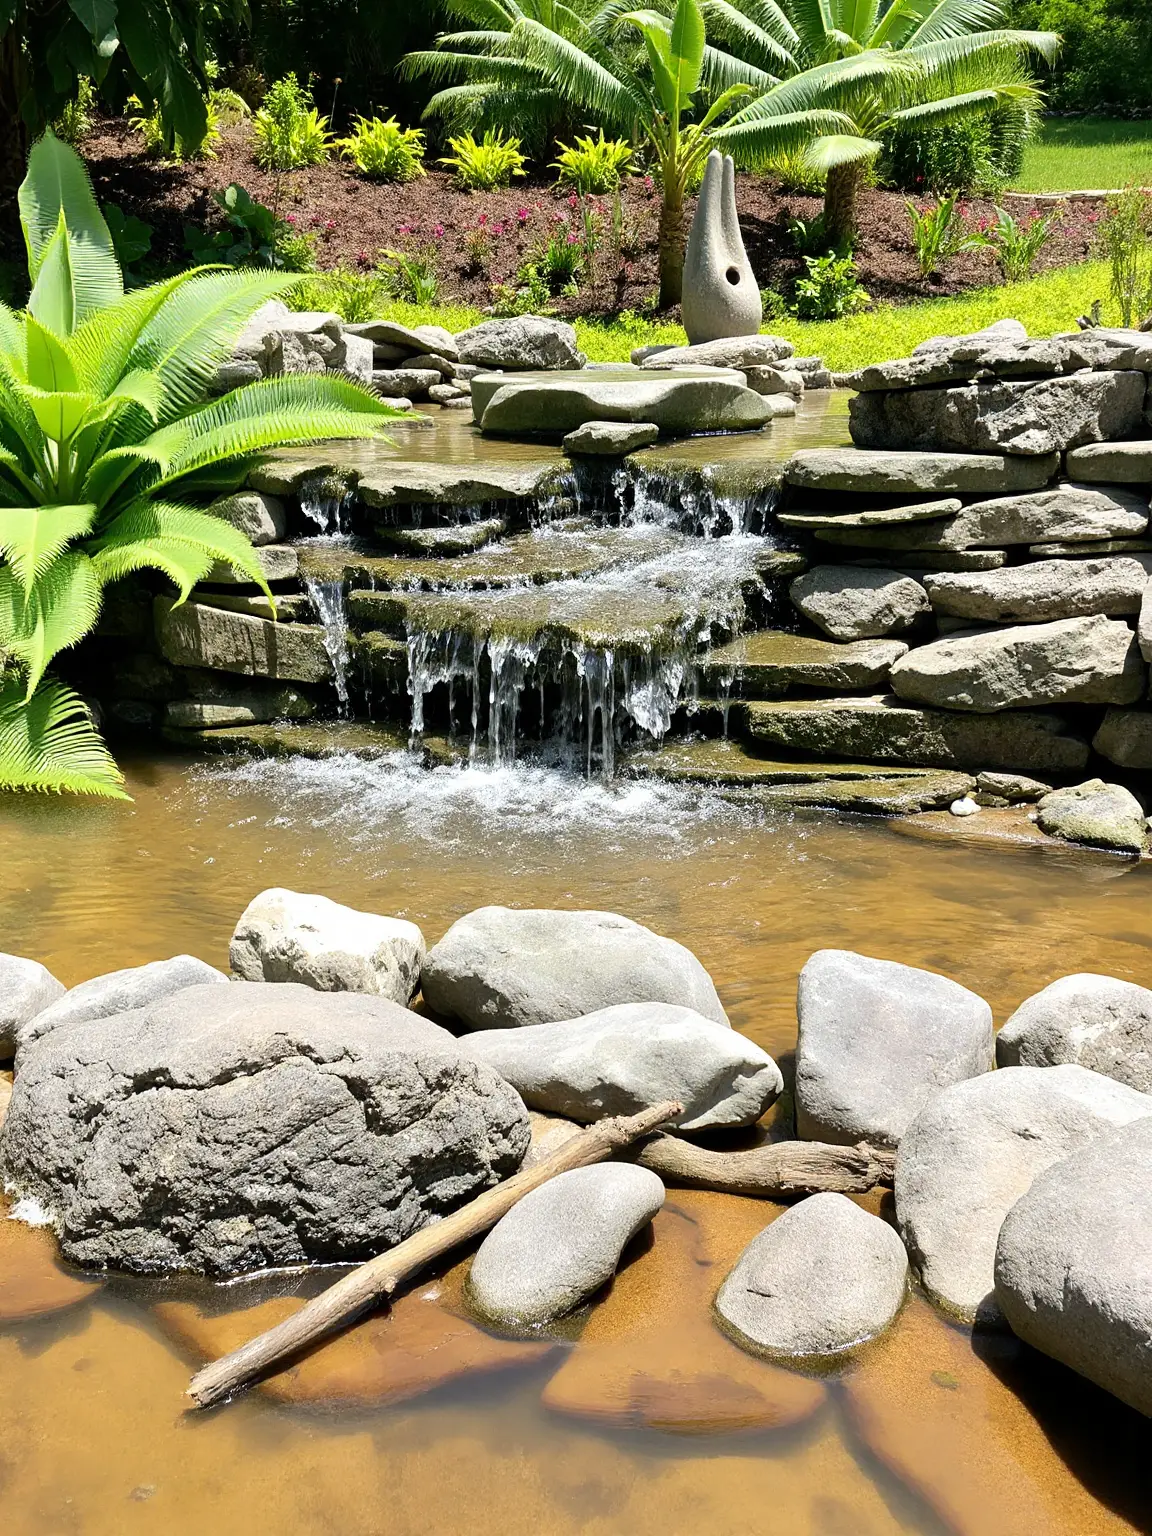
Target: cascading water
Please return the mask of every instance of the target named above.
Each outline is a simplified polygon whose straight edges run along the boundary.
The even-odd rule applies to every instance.
[[[341,719],[348,719],[351,713],[348,680],[350,658],[349,630],[343,581],[339,580],[322,580],[309,576],[304,576],[304,586],[323,631],[324,647],[332,664],[333,678],[338,704],[338,714]]]
[[[301,512],[315,525],[321,536],[348,537],[348,522],[354,495],[346,481],[329,473],[310,477],[301,483],[298,494]]]

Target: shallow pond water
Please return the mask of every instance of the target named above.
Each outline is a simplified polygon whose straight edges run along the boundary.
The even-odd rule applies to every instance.
[[[755,1536],[1090,1536],[1152,1529],[1147,1421],[1006,1337],[973,1338],[913,1298],[889,1336],[836,1376],[817,1381],[744,1356],[711,1326],[708,1305],[728,1266],[777,1206],[672,1189],[665,1209],[577,1336],[531,1344],[487,1339],[462,1316],[461,1265],[426,1280],[397,1305],[259,1391],[207,1415],[188,1414],[182,1394],[192,1367],[284,1316],[318,1281],[290,1276],[239,1285],[78,1283],[55,1266],[48,1234],[0,1221],[0,1511],[11,1535],[217,1532],[224,1536],[444,1536],[448,1533]],[[669,786],[588,784],[539,769],[418,771],[402,764],[343,761],[195,766],[175,758],[129,763],[133,806],[6,802],[0,813],[0,948],[41,958],[66,982],[183,950],[223,966],[234,919],[257,890],[279,883],[418,921],[432,943],[458,915],[482,903],[600,907],[622,912],[691,945],[713,973],[734,1025],[786,1060],[795,1039],[795,975],[814,948],[841,945],[943,971],[987,996],[1000,1023],[1022,998],[1062,973],[1094,969],[1152,986],[1152,867],[1054,849],[924,840],[893,824],[779,817]]]

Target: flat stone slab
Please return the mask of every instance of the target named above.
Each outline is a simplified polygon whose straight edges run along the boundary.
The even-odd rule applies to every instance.
[[[784,526],[809,531],[825,530],[844,531],[862,528],[888,528],[939,520],[960,512],[963,504],[958,498],[939,498],[889,509],[874,509],[855,512],[822,513],[793,510],[776,513],[777,520]]]
[[[745,697],[777,696],[793,684],[840,690],[870,687],[886,682],[891,665],[908,651],[907,642],[891,639],[867,639],[843,643],[771,630],[748,633],[724,646],[710,650],[698,664],[701,677],[711,685],[728,678],[739,682],[739,691]]]
[[[280,720],[297,720],[310,718],[315,708],[313,701],[292,688],[238,689],[209,698],[172,699],[164,707],[164,722],[167,726],[194,730],[217,727],[253,725]]]
[[[899,817],[946,809],[972,791],[975,783],[969,774],[943,770],[921,770],[899,776],[876,778],[869,775],[854,779],[827,779],[798,784],[768,786],[757,791],[757,799],[766,806],[782,809],[815,808],[853,814]]]
[[[761,427],[774,415],[772,405],[745,385],[743,375],[730,369],[680,369],[673,372],[648,371],[623,365],[611,368],[565,373],[525,373],[514,376],[480,374],[471,383],[474,416],[484,433],[562,437],[592,420],[653,424],[665,435],[681,436],[700,432],[749,430]]]
[[[498,517],[481,519],[454,524],[405,527],[379,522],[375,529],[375,539],[387,549],[401,555],[420,558],[433,557],[441,558],[475,553],[507,533],[507,520]]]
[[[389,320],[347,323],[344,328],[347,333],[366,338],[379,345],[397,348],[412,356],[431,354],[456,362],[460,353],[452,334],[444,328],[432,325],[410,328]]]
[[[353,722],[315,722],[306,724],[268,724],[195,730],[163,727],[161,737],[175,746],[215,754],[231,754],[275,758],[299,757],[320,759],[348,755],[370,760],[408,753],[408,732],[399,728]]]
[[[834,640],[852,641],[881,637],[906,630],[922,615],[930,611],[925,589],[909,576],[883,568],[819,565],[794,580],[788,593],[795,608]]]
[[[154,603],[156,634],[161,653],[172,665],[205,668],[284,681],[315,683],[328,681],[332,675],[332,664],[325,647],[322,627],[296,623],[282,625],[260,618],[191,602],[176,606],[171,598],[157,597]]]
[[[555,475],[552,466],[542,464],[490,463],[471,461],[459,463],[396,459],[361,473],[357,488],[358,499],[370,508],[388,508],[415,504],[434,503],[469,506],[493,502],[534,500]]]
[[[975,771],[989,769],[1040,775],[1075,773],[1088,763],[1088,741],[1075,735],[1058,715],[1032,711],[1015,711],[998,715],[980,715],[914,708],[889,695],[880,697],[751,702],[746,707],[747,733],[756,749],[783,749],[841,761],[854,760],[902,763],[918,767],[960,768]]]
[[[658,440],[660,434],[659,427],[651,423],[624,423],[609,421],[588,421],[564,437],[562,443],[563,451],[571,457],[587,456],[596,457],[622,457],[641,448],[650,446]]]
[[[929,575],[923,578],[934,612],[991,623],[1041,623],[1065,618],[1098,614],[1114,616],[1138,613],[1148,579],[1141,564],[1133,560],[1115,559],[1061,560],[1056,559],[986,573]]]
[[[1067,461],[1069,475],[1084,481],[1152,484],[1152,440],[1130,442],[1092,444],[1075,448],[1069,453]]]
[[[647,370],[677,367],[706,366],[741,370],[747,366],[769,366],[792,357],[794,346],[785,338],[768,334],[757,334],[740,337],[725,337],[704,343],[653,350],[640,360],[640,366]]]
[[[1042,488],[1060,467],[1057,454],[1027,459],[1001,454],[867,450],[859,448],[800,449],[784,469],[787,484],[812,490],[911,493],[929,492],[1003,494]]]
[[[297,551],[291,545],[271,544],[260,545],[255,551],[259,566],[266,581],[271,582],[290,580],[296,577],[298,568]],[[244,586],[255,585],[247,574],[236,570],[225,561],[217,561],[200,580],[206,585],[227,586]]]
[[[1020,338],[976,333],[970,336],[947,339],[929,348],[915,350],[912,356],[871,365],[849,375],[849,387],[859,392],[917,389],[945,383],[985,378],[1013,379],[1075,374],[1083,369],[1152,369],[1152,343],[1138,333],[1123,337],[1104,331],[1090,331],[1049,338]]]
[[[1044,1067],[1073,1063],[1112,1078],[1144,1093],[1152,1093],[1152,990],[1122,979],[1088,973],[1063,976],[1026,1000],[1010,1016],[996,1038],[998,1065]]]

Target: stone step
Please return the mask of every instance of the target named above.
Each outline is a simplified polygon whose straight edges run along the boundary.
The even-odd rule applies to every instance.
[[[814,490],[913,493],[929,492],[1002,494],[1039,489],[1048,483],[1059,467],[1058,454],[1027,458],[1010,455],[844,448],[800,449],[785,467],[785,480],[790,485]]]
[[[844,643],[772,630],[750,632],[723,646],[710,650],[698,664],[702,682],[713,688],[732,680],[741,698],[780,698],[793,685],[842,691],[860,688],[873,688],[886,682],[891,665],[908,651],[907,643],[897,640],[867,640]]]
[[[296,623],[280,625],[263,618],[193,602],[176,606],[171,598],[157,597],[154,604],[155,632],[162,656],[175,666],[205,668],[249,676],[261,676],[280,681],[319,683],[332,679],[332,664],[325,646],[323,627]]]
[[[279,722],[210,729],[182,729],[170,726],[161,728],[161,736],[173,745],[216,754],[243,754],[261,757],[287,758],[294,757],[322,758],[346,754],[372,759],[408,751],[408,735],[404,729],[360,722],[331,721],[296,724]]]

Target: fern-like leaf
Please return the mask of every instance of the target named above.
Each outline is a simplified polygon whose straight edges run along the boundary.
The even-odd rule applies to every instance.
[[[29,700],[22,685],[12,678],[0,685],[0,789],[81,794],[128,800],[122,775],[96,730],[88,707],[73,691],[54,679],[41,683]]]

